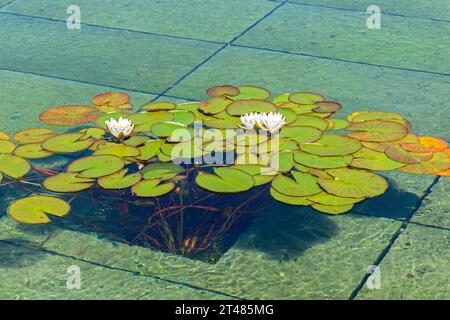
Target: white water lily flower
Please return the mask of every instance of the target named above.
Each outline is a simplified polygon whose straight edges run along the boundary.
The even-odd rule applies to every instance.
[[[105,121],[105,125],[106,124],[109,131],[116,139],[120,140],[124,138],[129,137],[134,128],[134,126],[131,121],[131,120],[120,117],[117,122],[116,120],[112,118],[109,120]]]
[[[242,128],[249,130],[260,128],[271,133],[273,133],[280,129],[286,122],[284,116],[280,113],[275,113],[272,112],[268,113],[248,113],[240,117],[242,124]]]

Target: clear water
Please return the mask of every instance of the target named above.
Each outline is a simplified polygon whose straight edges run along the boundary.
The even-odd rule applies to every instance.
[[[66,28],[67,9],[74,1],[58,0],[29,1],[23,0],[0,0],[0,102],[0,130],[11,134],[22,129],[41,126],[38,114],[49,107],[68,104],[89,104],[92,96],[104,91],[124,91],[130,94],[136,106],[153,99],[177,102],[206,99],[205,89],[216,84],[257,85],[271,89],[274,94],[296,91],[318,92],[344,105],[343,115],[362,109],[398,112],[410,120],[415,133],[434,136],[450,141],[448,126],[450,103],[450,8],[446,0],[420,1],[378,1],[381,11],[381,29],[368,30],[366,23],[370,1],[294,0],[287,2],[262,0],[148,1],[78,0],[81,11],[81,30]],[[450,299],[449,252],[450,229],[448,177],[418,176],[401,173],[382,173],[391,181],[387,194],[358,205],[348,214],[337,216],[322,215],[309,208],[288,206],[265,199],[249,205],[245,214],[199,252],[181,255],[179,250],[140,241],[133,227],[141,221],[121,216],[120,201],[109,203],[98,195],[94,198],[101,206],[92,201],[74,201],[74,213],[67,219],[43,226],[20,226],[5,214],[10,200],[26,195],[28,191],[8,188],[0,188],[0,298],[7,299],[335,299]],[[230,209],[243,199],[237,198],[208,199],[207,205],[219,204],[220,213],[202,218],[195,209],[185,213],[184,232],[199,232],[216,223],[223,224]],[[366,284],[368,268],[378,264],[381,275],[381,288],[374,288]],[[67,286],[71,266],[78,266],[81,273],[81,289],[72,291]],[[50,163],[44,160],[41,166],[56,167],[64,165],[69,159],[61,157]]]

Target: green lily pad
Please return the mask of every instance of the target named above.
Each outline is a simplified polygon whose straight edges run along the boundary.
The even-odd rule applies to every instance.
[[[240,94],[240,90],[236,87],[229,85],[222,85],[220,86],[215,86],[207,89],[207,95],[213,98],[216,98],[228,96],[230,97],[237,96]]]
[[[151,140],[146,142],[143,146],[137,148],[139,149],[140,155],[136,157],[136,159],[144,161],[149,160],[157,155],[161,146],[164,142],[164,140]]]
[[[319,130],[324,131],[329,127],[329,122],[321,118],[309,115],[299,115],[295,121],[288,126],[305,126],[318,128]]]
[[[251,99],[257,99],[264,100],[268,99],[272,95],[270,91],[261,87],[253,86],[240,86],[236,88],[238,88],[240,92],[238,96],[233,96],[232,99],[236,101],[238,100]]]
[[[194,113],[189,111],[178,110],[174,110],[169,112],[173,115],[173,122],[179,123],[183,124],[187,126],[193,123],[196,119],[196,117]]]
[[[112,189],[116,190],[129,188],[138,183],[142,178],[140,173],[127,174],[129,170],[125,168],[111,175],[100,177],[97,182],[98,182],[99,186],[105,189]]]
[[[52,197],[44,196],[32,196],[30,197],[24,198],[13,202],[8,209],[8,214],[15,220],[22,223],[31,224],[42,224],[51,222],[48,215],[56,216],[62,218],[66,216],[70,211],[70,205],[64,200]]]
[[[294,103],[307,105],[314,104],[317,102],[324,101],[325,99],[322,95],[314,93],[308,92],[296,92],[298,93],[293,93],[289,96],[289,100]]]
[[[351,154],[357,151],[362,147],[361,143],[357,140],[349,137],[339,135],[327,134],[329,135],[324,135],[319,139],[311,143],[304,143],[300,145],[300,150],[313,154],[323,156],[341,156]]]
[[[384,152],[386,156],[395,161],[407,164],[415,164],[430,160],[434,157],[432,152],[424,153],[420,153],[410,152],[406,150],[399,145],[393,144],[386,148]]]
[[[354,205],[353,204],[334,206],[326,205],[315,203],[311,205],[314,209],[320,212],[330,214],[341,214],[349,211],[352,209]]]
[[[351,133],[348,135],[362,141],[380,142],[393,141],[398,140],[404,137],[408,134],[408,128],[401,124],[396,122],[381,120],[370,120],[366,121],[353,123],[347,126],[346,130],[353,131],[360,131],[355,133]]]
[[[9,154],[13,152],[16,149],[16,145],[11,141],[7,140],[0,140],[0,154]]]
[[[155,179],[168,180],[173,178],[184,171],[184,168],[180,166],[170,162],[168,163],[153,163],[148,165],[142,169],[142,174],[144,179]]]
[[[8,154],[0,154],[0,173],[15,179],[19,179],[26,175],[31,169],[30,164],[24,159],[17,156],[12,155]]]
[[[222,98],[215,98],[201,104],[198,109],[200,111],[208,115],[213,115],[221,112],[225,110],[225,109],[232,101],[228,99]]]
[[[86,178],[78,177],[77,173],[62,173],[47,177],[44,181],[43,185],[47,190],[55,192],[66,193],[78,192],[84,190],[91,188],[95,184],[94,180]]]
[[[400,163],[389,158],[382,152],[380,152],[366,148],[362,148],[357,152],[352,155],[353,159],[351,163],[351,166],[358,168],[373,170],[394,170],[405,166],[405,163]]]
[[[75,160],[68,166],[67,171],[71,173],[78,173],[78,177],[83,178],[97,178],[115,173],[123,168],[125,164],[123,159],[119,157],[112,155],[95,155]]]
[[[319,169],[329,169],[345,167],[349,165],[352,160],[352,156],[347,155],[343,156],[320,156],[304,152],[299,151],[294,153],[294,158],[295,162],[308,167]]]
[[[384,178],[373,173],[362,170],[358,170],[345,168],[340,168],[338,169],[333,169],[327,170],[328,174],[334,177],[334,179],[326,179],[318,178],[317,180],[320,186],[327,192],[336,196],[354,198],[361,198],[366,197],[370,198],[378,196],[384,193],[388,187],[388,183]]]
[[[410,128],[410,124],[400,115],[395,113],[387,112],[377,112],[361,111],[359,112],[355,112],[348,116],[348,119],[352,122],[362,122],[370,120],[385,120],[399,123],[407,127],[408,128]]]
[[[158,197],[166,194],[170,192],[175,188],[175,184],[173,182],[161,183],[161,179],[153,179],[151,180],[144,180],[136,184],[132,188],[132,192],[135,196],[142,197]]]
[[[272,102],[277,105],[280,106],[282,104],[289,102],[289,98],[290,94],[288,93],[289,94],[284,94],[276,96],[273,100]]]
[[[255,186],[259,186],[267,183],[273,180],[275,176],[276,176],[278,172],[269,167],[257,164],[238,164],[231,167],[237,169],[242,170],[251,175],[252,175],[255,181]]]
[[[187,128],[186,125],[178,123],[172,122],[158,122],[160,123],[155,123],[152,127],[152,133],[159,137],[167,137],[171,136],[173,132],[180,129],[186,131],[186,134],[187,135],[191,135],[189,134],[191,133],[187,132]],[[184,136],[185,134],[181,134]]]
[[[407,134],[406,136],[398,140],[386,142],[372,142],[362,141],[363,146],[369,149],[381,152],[384,152],[387,147],[393,144],[411,143],[418,144],[419,144],[419,140],[418,140],[417,136],[416,136],[412,134]],[[426,151],[429,152],[430,150]]]
[[[331,120],[328,130],[342,130],[346,128],[350,123],[347,120],[343,119],[335,118]]]
[[[136,148],[134,147],[121,144],[115,144],[117,145],[102,147],[96,150],[96,151],[92,154],[96,156],[99,155],[112,155],[123,158],[130,157],[136,157],[140,155],[140,151]]]
[[[365,200],[365,198],[351,198],[341,197],[326,193],[327,192],[322,192],[315,195],[311,196],[308,197],[309,200],[315,203],[316,203],[329,206],[341,206],[353,204]]]
[[[142,110],[151,111],[173,110],[176,108],[176,104],[171,102],[155,101],[157,102],[153,102],[147,103],[142,106]]]
[[[322,191],[322,190],[317,183],[317,178],[312,175],[308,173],[304,173],[293,171],[291,173],[295,180],[281,174],[276,177],[272,182],[272,188],[281,193],[288,196],[301,197],[313,195],[318,193]]]
[[[282,128],[280,132],[279,137],[284,138],[290,138],[294,140],[298,143],[306,143],[313,142],[319,139],[322,135],[322,131],[317,128],[313,127],[301,126],[290,126]]]
[[[16,149],[15,148],[14,154],[20,157],[28,159],[39,159],[46,158],[52,155],[53,155],[53,153],[49,151],[43,149],[40,143],[31,143],[33,144],[28,144],[20,146]]]
[[[241,116],[247,113],[251,113],[258,112],[262,113],[277,112],[279,108],[271,102],[263,100],[253,99],[248,99],[246,100],[239,100],[232,103],[227,106],[225,110],[229,115],[234,116]]]
[[[238,123],[234,121],[225,120],[221,119],[209,119],[204,121],[204,125],[207,127],[218,129],[237,129],[238,127]]]
[[[103,129],[94,127],[92,128],[88,128],[82,129],[78,132],[84,133],[84,135],[79,139],[82,140],[87,140],[92,139],[99,140],[103,139],[103,138],[106,133],[107,132]]]
[[[196,183],[201,187],[205,189],[213,192],[224,193],[234,193],[246,191],[250,189],[255,185],[255,181],[253,177],[249,174],[242,170],[230,168],[214,168],[214,174],[199,173],[196,178]]]
[[[54,135],[54,131],[49,129],[43,128],[36,128],[34,129],[29,129],[20,131],[14,134],[13,138],[17,143],[22,144],[39,143],[44,141]]]
[[[299,150],[299,144],[295,141],[292,139],[282,138],[280,139],[274,138],[271,139],[258,145],[258,149],[257,150],[259,154],[270,153],[276,153],[282,151],[292,151]]]
[[[134,135],[136,136],[132,136],[124,141],[123,142],[125,145],[133,147],[138,147],[143,145],[148,141],[151,139],[146,135]]]
[[[44,141],[42,144],[43,149],[56,153],[74,153],[82,151],[87,149],[95,142],[92,140],[79,140],[85,135],[82,133],[65,133],[67,134],[62,134],[51,137]]]
[[[308,197],[301,197],[289,196],[279,192],[275,189],[272,187],[270,191],[271,196],[276,200],[287,204],[299,206],[307,206],[311,204],[313,203],[306,198]]]
[[[283,173],[290,172],[292,169],[294,165],[293,153],[289,151],[285,151],[283,152],[275,153],[271,158],[269,163],[271,168],[278,171]]]
[[[264,134],[259,134],[255,132],[249,132],[251,133],[247,133],[241,134],[236,136],[235,143],[236,145],[241,146],[254,146],[259,144],[264,143],[269,140],[269,136],[268,136]]]
[[[280,108],[277,112],[283,115],[285,119],[285,126],[286,126],[296,121],[297,117],[297,113],[293,110],[285,108]]]
[[[161,111],[157,111],[141,113],[130,115],[129,114],[128,119],[135,125],[134,132],[151,132],[152,126],[157,123],[162,122],[173,121],[174,115],[168,111],[163,110]]]

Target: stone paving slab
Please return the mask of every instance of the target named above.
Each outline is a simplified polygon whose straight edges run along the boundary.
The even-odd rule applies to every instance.
[[[450,177],[441,177],[439,183],[432,188],[432,193],[427,196],[424,200],[420,209],[416,212],[411,221],[421,223],[427,225],[435,226],[450,229]]]
[[[28,15],[46,17],[65,21],[68,16],[65,12],[70,5],[75,4],[79,6],[81,11],[81,22],[117,28],[121,28],[168,35],[214,41],[227,42],[243,31],[275,7],[278,4],[270,1],[250,0],[198,0],[194,2],[189,0],[139,1],[133,0],[119,1],[113,0],[79,0],[75,2],[70,0],[46,0],[40,1],[18,0],[3,10],[5,11]]]
[[[288,2],[315,5],[320,5],[341,8],[366,11],[369,6],[375,4],[379,6],[381,10],[381,12],[425,18],[434,19],[450,20],[450,3],[446,0],[429,0],[425,1],[419,0],[379,0],[375,1],[369,0],[338,0],[340,1],[332,0],[290,0]]]
[[[349,214],[335,217],[319,214],[310,209],[280,205],[274,205],[271,211],[262,212],[255,223],[244,233],[230,250],[215,265],[154,251],[144,248],[98,239],[95,235],[66,230],[51,226],[19,226],[7,216],[0,219],[0,229],[11,230],[0,234],[0,238],[15,242],[26,241],[34,246],[109,266],[128,269],[150,275],[156,275],[164,279],[186,283],[237,297],[249,299],[346,299],[362,279],[368,267],[374,263],[380,253],[388,244],[392,236],[402,223],[392,219],[369,217]]]
[[[362,289],[356,298],[359,299],[395,299],[399,300],[412,299],[418,299],[422,300],[427,299],[450,299],[450,288],[448,263],[450,258],[450,231],[437,229],[409,224],[405,231],[401,234],[379,266],[381,273],[381,289],[369,290],[366,286]]]
[[[0,298],[9,300],[18,299],[59,299],[63,300],[72,299],[80,300],[113,299],[181,299],[185,300],[192,299],[216,299],[224,298],[216,294],[142,276],[137,276],[128,272],[110,269],[65,257],[49,254],[0,242]],[[81,281],[81,288],[77,290],[71,290],[67,288],[67,280],[74,273],[68,273],[67,269],[72,266],[76,266],[80,269]]]
[[[54,129],[58,131],[65,131],[70,128],[66,127],[48,126],[39,121],[38,117],[41,112],[49,108],[64,105],[74,105],[79,104],[93,106],[91,102],[91,98],[99,93],[112,91],[117,92],[127,92],[132,98],[131,102],[134,103],[135,108],[155,98],[154,95],[136,93],[103,86],[99,86],[38,76],[30,74],[0,70],[0,101],[2,101],[2,106],[0,126],[0,131],[4,131],[11,135],[17,131],[34,127],[46,127]]]
[[[324,57],[381,65],[450,74],[450,23],[420,19],[383,15],[381,30],[369,30],[366,25],[367,13],[347,11],[309,6],[292,5],[288,4],[278,10],[251,30],[238,40],[237,44],[261,48],[265,48]]]
[[[0,62],[0,68],[34,72],[47,75],[96,83],[103,85],[115,86],[152,93],[160,93],[209,56],[221,46],[216,44],[135,33],[124,31],[115,31],[92,27],[85,27],[80,30],[68,30],[64,22],[54,22],[41,19],[16,16],[0,13],[0,22],[2,26],[0,54],[2,58]]]
[[[186,98],[202,100],[207,98],[205,88],[215,85],[225,83],[237,85],[259,85],[272,90],[274,95],[294,91],[309,91],[321,93],[329,99],[342,103],[345,108],[339,112],[340,117],[357,110],[388,111],[400,113],[410,121],[416,134],[431,135],[450,141],[450,133],[447,129],[447,115],[450,110],[450,82],[449,77],[356,64],[315,58],[234,47],[225,49],[174,88],[170,90],[168,94]]]

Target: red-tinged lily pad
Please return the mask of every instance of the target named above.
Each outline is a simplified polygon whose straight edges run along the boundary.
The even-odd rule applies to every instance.
[[[77,192],[91,188],[95,184],[94,180],[86,178],[78,177],[78,173],[62,173],[47,177],[44,181],[43,185],[47,190],[55,192],[64,193],[68,193]]]
[[[247,99],[245,100],[239,100],[232,103],[227,106],[225,110],[229,115],[234,116],[241,116],[247,113],[254,113],[256,112],[263,113],[278,112],[278,107],[271,102],[263,100],[253,99]]]
[[[99,186],[105,189],[111,189],[115,190],[124,189],[131,187],[139,182],[142,178],[141,174],[139,173],[127,174],[129,170],[125,168],[111,175],[100,177],[97,182],[98,182]]]
[[[311,196],[308,197],[309,200],[315,203],[316,203],[329,206],[340,206],[354,204],[358,202],[362,201],[366,198],[351,198],[341,197],[326,193],[327,192],[322,192],[315,195]]]
[[[92,103],[97,106],[107,105],[113,107],[115,107],[129,103],[130,97],[128,94],[124,93],[115,93],[107,92],[98,95],[92,98]]]
[[[314,103],[317,107],[313,109],[314,112],[321,113],[334,113],[342,109],[342,105],[336,102],[328,101],[321,101],[321,102]]]
[[[410,152],[421,153],[427,153],[431,152],[430,148],[417,142],[418,143],[414,143],[404,142],[399,145],[405,150]]]
[[[52,155],[54,153],[43,149],[40,143],[34,143],[32,144],[28,144],[20,146],[16,149],[15,148],[14,154],[20,157],[28,159],[39,159],[46,158]]]
[[[124,161],[122,158],[112,155],[97,155],[95,156],[89,156],[84,158],[78,159],[74,161],[68,166],[67,171],[71,173],[78,173],[78,177],[85,178],[97,178],[108,175],[112,174],[122,169],[125,165]]]
[[[403,167],[399,169],[401,171],[414,174],[432,174],[450,169],[450,155],[446,152],[437,152],[433,154],[432,159],[427,161],[415,164],[410,164]]]
[[[160,179],[154,179],[150,180],[144,180],[136,184],[132,188],[132,192],[135,196],[142,197],[157,197],[161,196],[170,192],[175,188],[175,184],[173,182],[161,183],[163,181]]]
[[[57,135],[51,137],[46,140],[42,143],[42,148],[48,151],[56,153],[73,153],[82,151],[88,149],[94,142],[94,140],[80,140],[84,135],[84,133],[77,132],[79,133],[69,133]]]
[[[176,109],[176,104],[171,102],[157,101],[155,102],[153,102],[147,103],[142,106],[142,110],[151,111],[173,110]]]
[[[223,85],[219,86],[215,86],[208,89],[207,90],[207,95],[213,98],[225,97],[227,96],[232,97],[237,96],[241,93],[240,92],[239,88],[229,85]]]
[[[376,112],[362,111],[360,112],[355,112],[348,116],[348,119],[353,122],[362,122],[370,120],[385,120],[399,123],[403,125],[409,129],[411,128],[411,126],[408,121],[407,121],[400,115],[395,113],[387,112]]]
[[[19,179],[26,175],[31,169],[30,164],[24,159],[20,157],[8,154],[0,154],[0,173],[15,179]]]
[[[444,151],[448,148],[448,143],[445,141],[434,137],[424,136],[420,136],[419,138],[418,136],[419,142],[420,144],[424,146],[429,148],[431,152],[439,152]]]
[[[87,106],[79,105],[69,105],[67,106],[62,106],[49,109],[43,112],[39,115],[39,119],[46,124],[60,126],[71,126],[83,124],[97,120],[98,115],[91,113],[97,110],[96,108],[92,108]]]
[[[314,93],[308,92],[296,92],[298,93],[293,93],[289,96],[289,100],[294,103],[298,104],[309,105],[314,104],[318,102],[324,101],[325,99],[322,95]]]
[[[416,153],[405,150],[400,145],[396,144],[392,144],[386,148],[384,152],[386,156],[395,161],[407,164],[415,164],[430,160],[433,157],[433,153],[429,152],[430,153]]]
[[[106,105],[96,106],[97,110],[103,113],[109,114],[112,113],[120,112],[123,110],[131,110],[134,108],[132,104],[128,103],[125,104],[117,106],[112,106]]]
[[[387,142],[372,142],[362,141],[363,146],[369,149],[381,152],[384,152],[387,147],[393,144],[397,144],[408,143],[414,144],[419,143],[417,138],[414,134],[408,133],[406,136],[398,140]]]
[[[32,196],[12,202],[8,209],[8,214],[15,220],[22,223],[31,224],[43,224],[51,222],[48,216],[49,215],[55,216],[61,218],[65,217],[70,211],[70,205],[64,200],[52,197],[44,196]]]
[[[352,137],[362,141],[381,142],[385,142],[398,140],[404,138],[408,133],[408,128],[403,125],[399,123],[390,121],[382,120],[370,120],[361,122],[353,123],[347,126],[346,130],[351,131],[360,131],[358,132],[348,134]]]
[[[238,88],[240,92],[238,96],[234,96],[233,95],[232,100],[238,101],[236,100],[253,99],[257,99],[264,100],[268,99],[272,95],[270,91],[264,88],[255,86],[240,86],[236,88]]]
[[[39,143],[44,141],[54,135],[54,131],[50,129],[42,128],[36,128],[34,129],[29,129],[20,131],[14,134],[13,138],[16,142],[20,144]]]
[[[334,169],[327,170],[327,173],[335,179],[328,179],[318,178],[317,180],[319,184],[327,193],[342,197],[355,198],[370,198],[378,196],[384,193],[388,187],[388,183],[384,178],[373,173],[362,170],[344,168]]]

